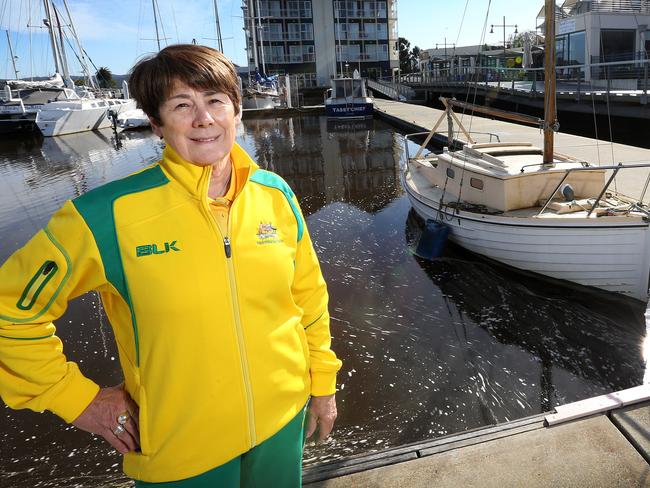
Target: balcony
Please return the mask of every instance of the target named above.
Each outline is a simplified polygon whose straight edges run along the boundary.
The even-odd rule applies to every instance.
[[[595,0],[591,1],[576,1],[566,13],[570,16],[587,12],[608,13],[646,14],[650,14],[650,1],[646,0]]]
[[[313,33],[299,32],[279,32],[263,32],[263,39],[266,43],[266,41],[314,41]]]
[[[362,19],[387,18],[387,9],[344,9],[340,8],[335,10],[335,19],[344,19],[357,18]]]
[[[337,33],[336,40],[347,40],[364,41],[368,41],[387,40],[388,38],[387,32],[344,32],[342,33]]]
[[[265,54],[265,62],[268,64],[295,64],[308,63],[315,62],[315,53],[304,53],[302,54],[279,54],[269,55]]]
[[[338,62],[346,62],[353,63],[360,62],[372,62],[389,61],[388,53],[373,54],[359,53],[354,53],[349,55],[345,54],[342,56],[337,53],[336,60]]]
[[[270,9],[262,7],[260,10],[262,18],[284,19],[291,18],[312,18],[312,12],[311,8],[296,9],[292,8],[284,9]]]

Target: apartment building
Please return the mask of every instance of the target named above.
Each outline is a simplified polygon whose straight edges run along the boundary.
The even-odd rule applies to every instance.
[[[331,78],[340,74],[351,75],[356,68],[363,77],[376,77],[388,76],[399,66],[396,0],[244,0],[242,5],[247,43],[249,69],[252,73],[256,68],[267,75],[278,74],[297,75],[303,87],[328,86]]]

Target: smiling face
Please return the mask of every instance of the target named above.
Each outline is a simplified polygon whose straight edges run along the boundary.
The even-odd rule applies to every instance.
[[[237,124],[241,121],[241,113],[237,114],[234,106],[227,94],[215,91],[208,91],[193,88],[179,81],[175,81],[168,97],[160,106],[160,124],[150,117],[152,128],[155,134],[164,138],[166,143],[188,162],[200,166],[214,165],[216,168],[226,161],[234,144]]]

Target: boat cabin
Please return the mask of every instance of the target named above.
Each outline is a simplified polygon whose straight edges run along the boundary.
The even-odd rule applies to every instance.
[[[367,97],[365,84],[363,79],[359,78],[336,78],[332,80],[332,85],[331,98],[335,99],[356,98],[363,98]]]
[[[556,153],[552,164],[543,164],[543,150],[528,143],[495,143],[493,144],[467,144],[462,151],[450,152],[446,150],[436,157],[418,161],[418,171],[432,184],[444,189],[450,199],[454,199],[461,195],[463,201],[469,204],[482,205],[491,210],[504,212],[527,208],[542,206],[556,189],[564,177],[567,169],[584,167],[587,163]],[[594,167],[593,170],[571,172],[562,185],[569,185],[572,193],[571,201],[578,201],[598,195],[605,185],[605,171]],[[579,206],[564,205],[566,199],[559,191],[550,209],[556,209],[558,213],[584,210]]]

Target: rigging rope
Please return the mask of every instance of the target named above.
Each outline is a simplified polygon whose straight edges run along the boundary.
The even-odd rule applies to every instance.
[[[453,207],[456,214],[459,211],[466,166],[466,160],[463,159],[462,169],[459,184],[458,196],[455,205],[445,204],[444,199],[449,178],[449,172],[447,172],[443,189],[439,204],[439,213],[442,218],[450,221],[455,217],[452,215],[447,218],[443,207]],[[488,4],[485,17],[479,46],[484,43],[491,4],[491,0],[488,0]],[[460,37],[460,30],[462,27],[469,0],[466,0],[466,3],[457,39]],[[474,78],[476,79],[474,95],[474,103],[476,99],[478,81],[478,75]],[[468,131],[471,135],[471,127],[474,112],[472,107],[470,118],[470,125]],[[456,140],[461,130],[459,125],[455,137],[452,127],[452,138]],[[463,107],[460,120],[461,124],[465,115],[466,107]],[[466,95],[465,102],[467,102],[471,88],[470,84]],[[449,152],[453,164],[455,152]],[[447,110],[454,110],[450,105]]]

